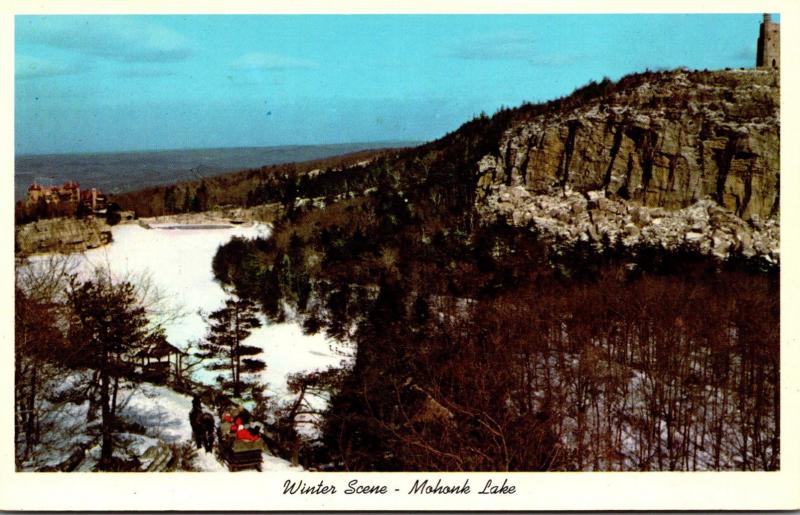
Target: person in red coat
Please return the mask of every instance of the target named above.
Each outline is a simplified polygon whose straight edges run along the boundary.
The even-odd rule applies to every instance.
[[[250,431],[241,424],[238,423],[236,431],[236,438],[240,440],[253,441],[258,441],[261,437],[251,434]],[[236,422],[239,422],[238,418]]]

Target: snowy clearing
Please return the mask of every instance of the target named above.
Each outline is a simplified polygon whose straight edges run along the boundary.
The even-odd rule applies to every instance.
[[[191,343],[204,337],[208,328],[199,311],[207,314],[223,305],[226,295],[220,284],[214,280],[211,264],[217,248],[235,236],[250,238],[270,236],[270,228],[264,224],[223,226],[216,224],[203,229],[196,225],[187,226],[192,230],[180,230],[176,224],[154,225],[149,230],[135,224],[113,226],[113,244],[84,253],[80,265],[81,274],[90,274],[95,267],[105,267],[116,278],[148,278],[158,293],[165,300],[160,309],[165,313],[162,319],[169,342],[184,350],[189,350]],[[267,369],[262,375],[268,393],[281,402],[287,397],[286,376],[293,373],[340,366],[352,356],[352,350],[321,334],[304,335],[299,325],[291,322],[280,324],[268,324],[262,319],[264,326],[255,330],[245,343],[263,348]],[[217,373],[199,369],[194,375],[194,379],[212,385]],[[180,311],[182,316],[172,320],[172,313]]]

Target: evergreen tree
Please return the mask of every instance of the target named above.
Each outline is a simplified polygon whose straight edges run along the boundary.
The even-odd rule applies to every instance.
[[[215,360],[209,367],[212,370],[229,371],[229,381],[221,375],[217,378],[224,390],[231,391],[234,397],[240,397],[244,387],[251,385],[242,378],[242,374],[253,374],[264,370],[267,366],[263,361],[254,357],[262,353],[262,349],[254,346],[244,345],[243,341],[250,335],[253,329],[261,327],[261,323],[256,316],[256,305],[251,301],[233,295],[225,301],[225,307],[211,313],[208,318],[209,330],[205,340],[199,346],[200,352],[196,354],[199,358]]]
[[[197,190],[195,196],[193,200],[193,211],[204,211],[208,210],[209,206],[209,194],[207,186],[204,180],[202,180],[200,185]]]
[[[102,437],[101,457],[98,466],[102,471],[111,468],[113,449],[112,435],[114,428],[120,378],[130,371],[131,356],[140,348],[147,335],[148,321],[145,308],[141,306],[134,286],[128,282],[114,284],[108,278],[100,276],[96,280],[80,283],[73,282],[69,295],[74,318],[70,325],[71,361],[68,365],[91,368],[98,372],[102,415],[101,429]]]
[[[190,212],[192,208],[192,195],[187,187],[183,193],[183,203],[181,211],[182,213]]]
[[[165,214],[171,214],[177,211],[176,207],[177,201],[176,194],[174,186],[167,186],[164,191],[164,208]]]

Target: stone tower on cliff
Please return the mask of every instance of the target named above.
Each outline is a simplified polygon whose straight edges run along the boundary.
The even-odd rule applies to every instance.
[[[771,21],[771,14],[764,14],[759,33],[757,52],[757,61],[756,66],[759,68],[780,68],[780,25]]]

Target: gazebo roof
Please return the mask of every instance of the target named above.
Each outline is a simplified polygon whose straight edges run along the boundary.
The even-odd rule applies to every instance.
[[[160,339],[156,343],[137,353],[137,357],[161,358],[173,354],[179,354],[186,355],[186,353],[167,342],[166,339]]]

